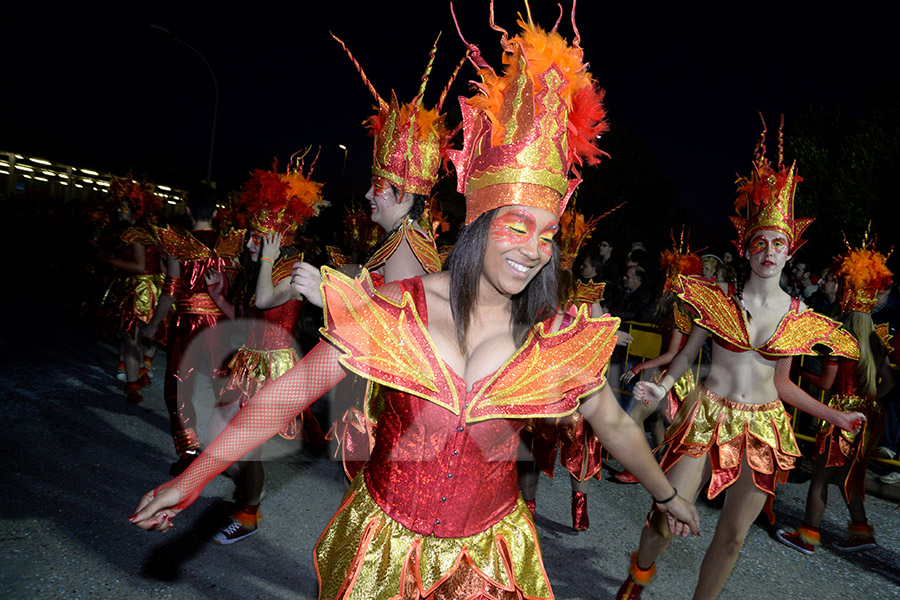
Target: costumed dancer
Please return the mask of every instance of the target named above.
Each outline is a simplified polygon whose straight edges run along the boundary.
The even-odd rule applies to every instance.
[[[152,361],[156,351],[155,342],[165,343],[166,335],[165,320],[159,328],[153,340],[144,341],[141,330],[150,320],[156,308],[164,279],[161,254],[151,227],[162,207],[162,201],[152,192],[152,186],[136,182],[129,176],[125,178],[112,177],[109,195],[117,201],[120,219],[130,225],[121,235],[122,255],[103,259],[117,270],[130,274],[116,278],[104,294],[102,312],[115,319],[120,347],[121,367],[125,374],[125,395],[128,404],[139,404],[143,399],[141,389],[150,384]]]
[[[526,503],[534,516],[536,509],[536,495],[540,471],[553,478],[558,454],[562,465],[569,474],[572,488],[572,526],[575,531],[586,530],[590,527],[586,494],[591,478],[601,479],[601,459],[602,447],[590,426],[578,411],[564,417],[537,420],[523,431],[523,440],[530,448],[534,459],[529,470],[526,464],[519,464],[521,490]],[[576,281],[571,270],[580,249],[596,227],[600,217],[585,219],[584,215],[576,210],[573,202],[560,218],[560,232],[558,240],[560,251],[559,267],[560,271],[559,300],[561,328],[567,327],[574,317],[570,309],[585,305],[593,317],[603,316],[604,312],[600,304],[605,284]]]
[[[820,403],[801,390],[789,378],[792,356],[815,354],[814,345],[828,346],[835,355],[857,358],[859,351],[854,339],[835,322],[806,308],[801,302],[788,296],[779,286],[780,275],[788,259],[804,242],[800,236],[813,219],[793,217],[794,191],[799,180],[794,166],[783,165],[781,127],[777,169],[765,157],[765,125],[749,178],[740,179],[736,209],[747,217],[731,217],[737,231],[736,248],[750,266],[749,277],[734,296],[727,296],[717,283],[701,278],[679,276],[674,287],[680,299],[693,314],[694,327],[683,350],[672,361],[666,375],[657,383],[642,381],[635,385],[636,400],[661,401],[696,359],[709,331],[714,338],[709,375],[686,399],[667,433],[668,449],[661,464],[674,488],[694,500],[710,476],[709,499],[729,489],[714,535],[701,567],[694,599],[715,598],[728,579],[751,524],[764,508],[772,522],[771,506],[776,485],[783,482],[800,454],[782,401],[849,431],[858,431],[866,417],[860,412],[839,412]],[[673,536],[659,511],[654,511],[642,532],[640,548],[632,557],[630,575],[618,592],[617,598],[637,599],[655,572],[655,563]]]
[[[211,224],[217,210],[217,198],[213,189],[204,187],[191,191],[186,198],[187,212],[192,224],[191,231],[169,228],[155,230],[159,246],[167,255],[167,272],[158,306],[144,331],[145,337],[153,337],[165,316],[174,305],[175,311],[167,338],[167,361],[164,383],[164,397],[169,415],[171,431],[178,459],[171,465],[170,474],[179,474],[197,455],[200,446],[196,430],[196,412],[193,405],[193,392],[198,370],[210,375],[214,394],[217,398],[227,371],[224,361],[228,341],[219,339],[214,326],[226,317],[207,292],[206,275],[212,268],[224,274],[229,284],[233,282],[238,266],[237,258],[243,246],[244,230],[219,233]]]
[[[891,271],[886,267],[887,256],[876,251],[873,241],[851,250],[839,258],[835,273],[841,284],[842,325],[859,342],[859,360],[844,357],[824,363],[821,375],[802,374],[818,388],[833,390],[828,405],[838,410],[856,410],[866,415],[867,419],[859,433],[842,431],[827,423],[823,423],[816,440],[815,457],[803,524],[795,531],[778,530],[776,534],[780,541],[804,554],[812,554],[820,542],[819,526],[827,504],[829,481],[843,481],[842,492],[851,516],[848,535],[844,540],[832,543],[840,551],[854,551],[872,549],[876,547],[873,527],[868,524],[864,505],[866,472],[869,456],[877,456],[878,444],[883,432],[885,410],[881,400],[895,385],[888,357],[891,349],[886,328],[879,329],[874,326],[871,315],[878,293],[891,283]]]
[[[607,448],[639,475],[678,531],[698,528],[696,510],[672,491],[636,424],[619,408],[602,375],[615,342],[616,318],[591,318],[582,306],[568,329],[550,330],[557,309],[557,219],[578,180],[567,176],[579,163],[597,161],[595,114],[601,109],[599,90],[584,66],[578,40],[570,47],[557,32],[546,33],[523,21],[523,33],[504,39],[506,71],[497,75],[474,53],[481,72],[483,93],[462,102],[464,149],[452,155],[467,201],[466,226],[449,259],[446,271],[389,284],[375,291],[367,274],[355,281],[324,267],[325,340],[292,369],[253,398],[206,451],[181,476],[143,497],[132,520],[139,527],[169,530],[172,516],[193,501],[208,480],[270,435],[343,376],[335,355],[345,367],[381,384],[379,392],[385,408],[378,421],[374,451],[319,540],[315,557],[320,599],[455,598],[490,599],[552,598],[531,514],[519,495],[515,462],[519,431],[527,418],[568,414],[579,407]]]
[[[334,36],[348,54],[377,103],[376,112],[365,123],[374,140],[372,184],[365,196],[370,202],[372,221],[386,231],[361,264],[370,274],[376,286],[440,271],[443,263],[436,246],[428,206],[428,196],[438,180],[450,141],[455,132],[446,129],[441,111],[449,89],[463,63],[459,63],[434,109],[425,109],[423,99],[437,48],[436,39],[417,93],[410,103],[400,105],[393,90],[389,102],[381,98],[343,42]],[[335,395],[341,406],[349,405],[329,433],[329,438],[337,438],[344,468],[349,480],[353,479],[367,459],[374,444],[373,432],[381,407],[370,402],[374,395],[371,385],[357,377],[351,377],[340,383]],[[308,263],[299,263],[295,268],[294,277],[320,281],[320,271]],[[321,296],[316,293],[309,295],[312,303],[321,307]],[[342,271],[356,274],[345,266]]]
[[[250,232],[246,246],[256,274],[246,273],[246,296],[255,291],[246,303],[233,304],[223,294],[223,275],[211,269],[207,274],[210,296],[229,318],[250,318],[248,340],[238,349],[228,366],[228,378],[219,395],[207,432],[210,442],[218,435],[244,404],[264,386],[281,376],[299,361],[294,333],[303,303],[290,288],[291,267],[298,257],[292,245],[299,226],[329,204],[322,198],[322,185],[310,179],[314,162],[306,176],[301,158],[291,163],[286,172],[256,170],[244,185],[240,204],[248,215]],[[229,471],[236,484],[236,503],[229,522],[213,538],[218,544],[231,544],[257,533],[260,516],[259,508],[265,480],[261,445],[240,459]],[[321,442],[323,435],[314,416],[307,410],[278,433],[287,439],[301,439]]]
[[[689,276],[701,275],[703,263],[698,255],[690,250],[683,233],[678,241],[673,238],[673,249],[661,252],[660,271],[666,274],[661,295],[655,309],[654,320],[662,334],[666,351],[655,358],[643,362],[625,371],[620,379],[627,384],[644,370],[665,368],[685,345],[692,329],[692,322],[674,293],[675,285],[680,275]],[[652,427],[654,446],[659,447],[663,443],[665,427],[659,409],[660,402],[655,402],[647,398],[633,403],[630,414],[637,424],[642,427],[646,418],[653,414],[658,416]],[[664,413],[669,422],[673,420],[683,400],[695,386],[693,369],[688,369],[675,383],[666,396]],[[630,473],[624,471],[613,475],[619,483],[632,484],[638,482]]]

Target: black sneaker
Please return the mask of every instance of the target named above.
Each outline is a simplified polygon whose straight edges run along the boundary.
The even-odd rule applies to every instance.
[[[230,524],[225,527],[213,537],[213,541],[222,545],[229,545],[251,536],[257,532],[258,528],[249,529],[236,520],[233,520]]]

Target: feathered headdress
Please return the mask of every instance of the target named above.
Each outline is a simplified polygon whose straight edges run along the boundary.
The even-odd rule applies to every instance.
[[[702,274],[702,260],[697,253],[690,250],[689,240],[685,239],[683,228],[680,237],[677,241],[672,231],[671,236],[673,245],[671,250],[665,250],[661,253],[660,268],[666,275],[664,286],[664,292],[674,291],[676,278],[680,275],[692,276]]]
[[[438,178],[438,174],[451,138],[455,132],[446,129],[441,110],[450,86],[456,77],[463,61],[457,66],[434,109],[426,109],[423,104],[423,97],[436,53],[437,39],[434,44],[418,93],[409,104],[400,105],[392,90],[390,103],[382,99],[342,40],[332,34],[333,38],[344,48],[377,103],[377,112],[364,122],[374,138],[372,174],[387,181],[399,189],[398,203],[405,192],[428,195]]]
[[[470,99],[460,98],[463,119],[464,145],[462,150],[448,152],[458,174],[458,191],[466,195],[467,206],[466,225],[488,210],[507,205],[537,206],[560,216],[580,179],[578,170],[584,163],[596,165],[604,153],[597,147],[597,138],[608,129],[602,102],[604,94],[587,70],[572,9],[572,23],[576,37],[570,46],[556,30],[559,20],[550,33],[533,24],[527,2],[528,20],[518,19],[522,31],[512,38],[494,23],[493,2],[491,3],[490,27],[502,33],[504,71],[498,75],[481,57],[478,47],[465,42],[482,81],[475,84],[481,93]]]
[[[783,127],[784,121],[782,115],[779,129],[777,170],[773,168],[771,163],[766,157],[765,139],[766,127],[764,119],[762,133],[754,154],[753,171],[749,178],[742,177],[737,180],[738,188],[738,197],[735,203],[735,209],[738,214],[747,216],[730,217],[739,235],[733,242],[743,257],[747,243],[755,232],[762,229],[773,230],[783,233],[789,240],[791,255],[806,242],[800,237],[805,229],[813,222],[813,218],[794,218],[793,204],[796,185],[803,179],[796,174],[796,161],[788,168],[783,163]]]
[[[875,238],[869,239],[868,230],[864,237],[862,245],[858,248],[852,249],[845,236],[844,240],[847,247],[847,252],[838,258],[834,275],[840,279],[842,286],[842,294],[840,302],[842,310],[871,313],[877,300],[877,294],[891,284],[892,272],[887,268],[886,263],[892,252],[885,255],[875,250]]]
[[[311,179],[314,163],[310,166],[308,174],[304,174],[304,165],[303,160],[308,150],[298,158],[292,157],[286,172],[278,173],[276,159],[271,171],[254,170],[249,180],[244,184],[241,200],[250,216],[250,228],[263,233],[282,233],[282,245],[290,245],[300,223],[318,214],[321,208],[330,205],[322,196],[322,184]]]
[[[162,200],[153,193],[153,185],[145,182],[141,183],[135,181],[130,173],[125,177],[112,177],[110,183],[110,197],[119,202],[127,202],[138,221],[154,221],[163,207]]]

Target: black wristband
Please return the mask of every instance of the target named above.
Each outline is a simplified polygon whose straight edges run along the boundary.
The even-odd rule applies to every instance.
[[[669,497],[664,500],[660,501],[654,498],[654,502],[657,504],[666,504],[673,500],[678,494],[678,493],[677,489],[673,486],[673,493]]]

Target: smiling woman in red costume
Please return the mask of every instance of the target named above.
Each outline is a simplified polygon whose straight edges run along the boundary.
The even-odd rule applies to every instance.
[[[841,413],[814,400],[788,379],[792,355],[814,354],[813,345],[828,346],[835,355],[858,357],[856,341],[836,323],[806,308],[779,288],[780,273],[792,254],[804,241],[799,237],[812,220],[793,218],[793,195],[800,178],[782,163],[780,138],[777,170],[765,158],[765,128],[756,152],[751,178],[740,180],[737,210],[747,210],[748,218],[732,217],[739,237],[735,242],[741,256],[748,260],[751,274],[735,296],[727,296],[717,283],[694,277],[679,277],[675,287],[679,297],[694,316],[695,327],[682,351],[671,361],[668,373],[657,383],[639,381],[634,392],[637,400],[660,401],[695,360],[709,332],[713,335],[714,345],[708,378],[687,397],[667,434],[668,450],[661,464],[671,483],[686,497],[694,500],[709,478],[709,499],[728,488],[728,494],[711,543],[702,564],[694,599],[716,598],[729,577],[750,526],[764,507],[772,520],[771,505],[777,483],[783,483],[799,452],[782,401],[847,430],[857,430],[865,418],[860,412]],[[655,512],[642,532],[640,550],[632,556],[630,576],[621,587],[616,598],[637,599],[655,572],[655,562],[673,537],[663,516]]]
[[[335,354],[345,367],[379,384],[384,410],[378,420],[374,452],[316,545],[316,566],[322,599],[459,598],[504,600],[553,598],[531,515],[519,494],[515,462],[519,433],[526,418],[582,412],[606,447],[643,481],[677,531],[698,530],[697,513],[667,482],[636,425],[621,410],[602,377],[615,342],[616,318],[590,318],[582,307],[568,327],[554,332],[550,324],[556,315],[558,249],[554,241],[560,215],[578,180],[567,176],[582,160],[596,162],[596,115],[602,113],[600,92],[584,65],[578,40],[570,47],[557,32],[544,33],[529,21],[518,36],[503,36],[506,68],[498,75],[473,51],[483,81],[481,94],[462,102],[464,147],[452,155],[467,202],[466,227],[448,260],[447,271],[387,284],[375,293],[368,275],[354,281],[326,268],[323,286],[327,338],[288,373],[256,395],[182,476],[144,496],[131,520],[142,528],[170,529],[171,517],[194,500],[209,479],[263,440],[342,377]]]

